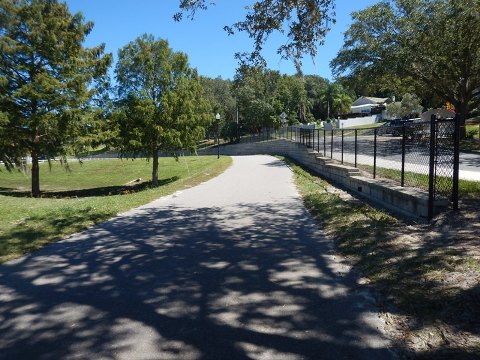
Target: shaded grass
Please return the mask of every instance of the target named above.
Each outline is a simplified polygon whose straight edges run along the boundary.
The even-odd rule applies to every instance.
[[[141,160],[131,161],[122,161],[117,159],[88,161],[82,166],[72,164],[72,173],[67,173],[62,169],[53,167],[51,174],[47,170],[48,165],[44,164],[42,170],[43,189],[49,189],[48,194],[56,196],[37,199],[23,197],[0,195],[0,262],[4,262],[38,249],[48,243],[62,238],[67,235],[104,221],[131,208],[139,206],[176,191],[197,185],[223,172],[231,163],[231,157],[222,157],[218,161],[215,156],[204,156],[200,157],[187,157],[177,162],[173,159],[167,158],[160,159],[160,179],[163,185],[153,188],[146,184],[128,189],[115,195],[110,195],[104,192],[105,187],[112,186],[122,187],[125,183],[137,178],[148,178],[152,164]],[[16,189],[24,190],[29,182],[29,176],[19,173],[0,172],[0,188],[7,189],[7,194],[14,194]],[[69,197],[73,194],[88,190],[88,194],[83,197]]]
[[[467,138],[460,141],[460,149],[464,151],[480,151],[480,125],[478,124],[468,124],[464,127],[466,128]]]
[[[466,255],[458,248],[446,246],[452,239],[444,239],[440,236],[425,237],[428,224],[422,229],[397,219],[386,213],[354,199],[344,200],[336,194],[327,191],[329,184],[286,158],[294,173],[295,181],[306,206],[312,214],[322,225],[327,235],[336,242],[337,250],[359,268],[366,279],[378,289],[387,306],[394,305],[390,310],[411,319],[409,335],[414,336],[431,327],[440,328],[444,325],[452,325],[462,331],[476,332],[475,327],[479,320],[478,315],[463,311],[458,304],[465,303],[467,298],[477,291],[478,287],[466,290],[454,283],[450,284],[444,282],[451,274],[479,271],[479,260]],[[462,355],[475,353],[475,343],[459,347],[445,339],[443,333],[439,331],[438,343],[427,352],[447,350]]]

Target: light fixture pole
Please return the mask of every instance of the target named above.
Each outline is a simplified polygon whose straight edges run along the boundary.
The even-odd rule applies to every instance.
[[[217,139],[217,159],[219,159],[219,153],[220,155],[219,146],[219,133],[220,119],[221,117],[219,113],[218,112],[215,116],[216,121]]]
[[[285,134],[285,126],[287,123],[287,114],[284,112],[283,111],[280,115],[281,125],[284,132]],[[287,138],[286,134],[285,137],[286,138]],[[288,131],[287,132],[288,134]]]

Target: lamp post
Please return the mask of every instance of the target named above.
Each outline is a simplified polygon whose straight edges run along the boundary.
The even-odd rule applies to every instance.
[[[284,112],[283,111],[280,115],[281,125],[284,130],[285,128],[286,123],[287,125],[287,114]],[[285,138],[287,137],[286,135]]]
[[[221,117],[219,113],[218,112],[215,116],[216,121],[217,139],[217,159],[219,159],[219,133],[220,119]]]

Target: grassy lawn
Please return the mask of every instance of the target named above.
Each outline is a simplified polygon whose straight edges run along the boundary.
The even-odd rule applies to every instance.
[[[464,245],[472,242],[477,233],[466,234],[463,244],[456,228],[438,230],[429,225],[409,224],[355,199],[346,200],[328,190],[330,184],[286,159],[293,170],[296,183],[305,205],[320,223],[328,237],[335,241],[339,252],[346,257],[361,271],[364,281],[374,286],[382,295],[382,302],[392,316],[397,319],[396,324],[402,328],[403,338],[399,341],[414,354],[427,357],[433,353],[452,354],[454,359],[456,355],[469,356],[475,354],[480,350],[479,344],[469,340],[463,344],[455,341],[469,333],[465,330],[452,330],[450,334],[446,329],[462,329],[469,328],[461,321],[479,321],[473,314],[458,316],[464,310],[463,305],[469,306],[469,291],[463,287],[467,281],[480,271],[480,258],[471,255],[465,250]],[[478,196],[479,190],[478,185],[471,193],[464,187],[465,195],[470,197]],[[464,224],[460,226],[461,231],[470,231]],[[422,343],[426,339],[424,348],[413,344]]]
[[[223,172],[231,163],[231,158],[223,157],[219,160],[214,156],[180,158],[178,162],[171,158],[160,158],[159,179],[162,186],[151,188],[148,181],[151,176],[151,163],[139,158],[135,161],[114,159],[85,161],[82,165],[73,161],[70,165],[71,171],[67,172],[58,164],[54,163],[50,172],[47,164],[41,164],[40,179],[44,198],[34,199],[29,196],[30,177],[19,172],[9,173],[3,170],[0,173],[0,262],[4,262],[35,250],[50,242],[63,238],[67,235],[108,219],[119,213],[182,189],[194,186]],[[139,178],[143,179],[137,183],[126,184]]]
[[[480,182],[460,179],[459,182],[459,199],[475,199],[480,197]],[[405,185],[421,188],[428,191],[428,175],[405,171]],[[377,178],[391,179],[400,183],[401,175],[401,171],[398,170],[376,167],[376,174]],[[358,164],[358,168],[367,172],[373,175],[373,166],[368,165]],[[446,185],[450,183],[450,180],[445,180]],[[438,180],[442,182],[442,179]]]

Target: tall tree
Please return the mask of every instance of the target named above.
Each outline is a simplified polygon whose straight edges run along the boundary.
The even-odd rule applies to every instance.
[[[480,85],[480,14],[480,0],[394,0],[383,1],[364,10],[353,13],[353,23],[345,35],[345,44],[331,64],[336,74],[359,75],[377,82],[379,78],[390,76],[399,76],[412,82],[416,93],[423,97],[435,95],[454,105],[463,125],[467,113],[479,105],[480,101],[474,94]]]
[[[271,119],[274,114],[273,100],[276,81],[280,76],[278,72],[271,73],[263,67],[255,67],[241,66],[237,71],[234,82],[235,92],[237,95],[238,103],[241,119],[241,123],[242,129],[248,132],[258,132],[261,128],[272,126]]]
[[[275,32],[287,35],[287,41],[277,49],[283,58],[293,60],[296,66],[301,65],[301,60],[304,55],[315,57],[317,53],[317,47],[324,42],[324,38],[329,29],[330,23],[335,23],[335,0],[258,0],[246,8],[247,13],[244,19],[224,28],[230,35],[237,31],[247,33],[254,42],[254,49],[251,53],[237,54],[238,58],[244,58],[248,62],[257,65],[263,64],[261,53],[263,47],[269,36]],[[175,20],[180,20],[185,12],[189,17],[193,17],[198,10],[205,10],[213,2],[209,0],[179,0],[180,12],[174,16]]]
[[[323,106],[324,112],[326,114],[326,118],[329,119],[333,113],[333,115],[339,115],[348,112],[353,101],[342,85],[335,83],[330,83],[324,90],[320,95],[320,101]]]
[[[325,91],[329,84],[328,80],[319,76],[315,75],[305,75],[305,89],[308,103],[310,110],[312,114],[315,119],[320,119],[326,115],[323,112],[323,108],[321,100],[321,96]]]
[[[213,123],[208,130],[209,134],[216,134],[218,125],[222,131],[221,136],[232,140],[236,138],[238,134],[237,127],[237,106],[235,96],[233,92],[233,85],[231,80],[222,79],[221,77],[213,78],[215,79],[201,76],[200,80],[204,94],[214,113],[219,113],[221,116],[220,125],[215,122]]]
[[[2,113],[0,125],[0,156],[9,169],[20,162],[21,157],[30,155],[32,159],[32,196],[36,197],[40,196],[39,158],[42,154],[49,158],[67,154],[76,144],[76,140],[88,132],[91,125],[92,118],[85,116],[85,107],[95,93],[94,82],[104,76],[111,61],[111,55],[103,55],[104,45],[88,49],[83,47],[83,42],[94,26],[92,22],[85,22],[81,13],[71,14],[66,5],[55,0],[0,0],[0,113]]]
[[[195,150],[196,142],[204,136],[204,128],[211,119],[211,110],[208,103],[204,100],[197,72],[189,67],[187,55],[181,52],[176,52],[171,49],[167,41],[162,39],[157,40],[151,35],[144,35],[129,43],[119,50],[118,59],[115,71],[118,84],[119,101],[120,107],[113,116],[117,130],[117,145],[124,156],[132,156],[145,155],[153,159],[152,174],[152,185],[158,185],[158,157],[160,151],[173,151],[179,149]]]
[[[276,119],[277,123],[279,120],[279,114],[285,112],[290,120],[295,121],[296,119],[300,122],[306,122],[307,118],[311,117],[308,107],[307,93],[305,89],[305,85],[304,80],[296,75],[293,76],[283,75],[278,80],[275,91],[275,97],[278,101],[275,107]]]

